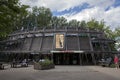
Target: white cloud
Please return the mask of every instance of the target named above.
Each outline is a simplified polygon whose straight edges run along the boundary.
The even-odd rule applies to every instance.
[[[62,11],[70,9],[74,7],[82,5],[83,3],[87,3],[91,6],[99,6],[105,8],[113,4],[115,0],[19,0],[24,4],[26,4],[32,6],[30,7],[37,6],[44,6],[49,8],[53,11]]]
[[[87,20],[87,21],[92,18],[93,18],[98,15],[99,8],[97,7],[92,8],[83,10],[80,12],[76,14],[71,15],[70,13],[70,16],[62,15],[65,17],[69,20],[74,19],[76,19],[80,21],[83,20]],[[69,15],[68,13],[67,15]]]
[[[100,7],[105,9],[106,8],[109,6],[112,6],[110,5],[114,4],[115,0],[84,0],[92,6]]]
[[[66,17],[66,15],[62,15],[65,17],[69,20],[74,19],[78,19],[76,20],[82,21],[83,20],[88,21],[93,18],[97,20],[102,20],[103,18],[106,23],[106,25],[110,26],[111,29],[115,29],[113,28],[120,26],[120,7],[114,8],[111,7],[110,10],[106,11],[103,9],[99,7],[95,7],[87,9],[86,9],[76,14],[71,15],[71,13],[69,17],[68,15],[69,15],[68,13]]]
[[[82,4],[83,1],[81,0],[22,0],[20,1],[24,4],[30,5],[31,7],[36,6],[44,6],[49,8],[53,11],[57,10],[55,11],[61,11],[69,9],[79,5]],[[34,1],[34,2],[33,3],[33,1]]]
[[[111,25],[112,28],[120,26],[120,7],[116,7],[118,8],[112,8],[108,11],[106,11],[104,16],[105,20],[108,25]]]
[[[72,12],[61,16],[65,16],[68,20],[75,19],[80,20],[78,21],[84,20],[88,21],[89,20],[92,18],[96,18],[94,19],[99,20],[105,19],[103,20],[107,23],[106,24],[111,26],[111,29],[113,29],[119,25],[120,25],[120,7],[115,8],[113,7],[112,9],[112,7],[107,11],[105,11],[105,9],[113,5],[115,1],[116,0],[19,0],[23,3],[21,4],[26,4],[32,6],[30,7],[37,6],[44,6],[49,8],[53,11],[58,11],[58,12],[71,9],[75,7],[80,6],[84,3],[90,4],[88,5],[92,8],[88,8],[83,10],[78,13]]]

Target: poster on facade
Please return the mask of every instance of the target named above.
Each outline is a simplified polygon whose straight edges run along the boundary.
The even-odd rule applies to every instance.
[[[55,42],[56,40],[55,47],[58,48],[64,48],[64,34],[56,34],[55,37]]]

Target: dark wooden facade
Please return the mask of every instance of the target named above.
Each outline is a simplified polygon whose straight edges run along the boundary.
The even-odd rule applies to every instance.
[[[16,55],[17,53],[23,54],[27,54],[27,56],[33,55],[37,55],[37,54],[41,57],[45,56],[43,55],[50,57],[50,59],[53,59],[54,63],[57,64],[78,64],[82,65],[87,64],[96,64],[98,60],[105,56],[106,55],[110,55],[113,53],[117,53],[113,50],[112,46],[112,44],[113,46],[115,41],[105,38],[105,37],[104,33],[99,31],[86,29],[74,27],[75,28],[69,27],[65,27],[64,29],[60,28],[43,29],[31,31],[22,31],[18,32],[18,31],[11,34],[9,36],[8,40],[4,41],[3,41],[0,43],[5,45],[4,49],[2,49],[1,53],[5,53],[12,54]],[[56,34],[63,35],[63,43],[62,47],[58,48],[56,48]]]

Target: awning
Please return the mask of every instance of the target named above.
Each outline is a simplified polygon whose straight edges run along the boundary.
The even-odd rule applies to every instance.
[[[21,53],[25,53],[34,54],[50,54],[49,51],[0,51],[0,53],[19,53],[17,54]]]
[[[116,51],[84,51],[80,50],[76,51],[78,50],[73,51],[75,50],[62,51],[57,50],[53,50],[49,52],[52,53],[83,53],[87,54],[91,53],[98,54],[105,53],[103,54],[107,53],[118,54],[120,54],[120,52]]]
[[[93,37],[92,42],[100,42],[100,43],[104,42],[108,42],[115,43],[115,40],[110,39],[98,38],[94,38]]]
[[[73,50],[65,51],[55,51],[53,50],[49,52],[54,53],[84,53],[84,51],[71,51]]]
[[[0,51],[0,53],[31,53],[31,51]]]

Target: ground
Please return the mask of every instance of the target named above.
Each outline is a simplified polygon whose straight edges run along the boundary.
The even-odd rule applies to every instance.
[[[110,68],[103,67],[97,66],[56,66],[55,69],[45,70],[34,70],[32,65],[28,66],[30,67],[22,68],[10,68],[10,66],[7,66],[5,70],[0,70],[0,80],[120,80],[120,69]]]

